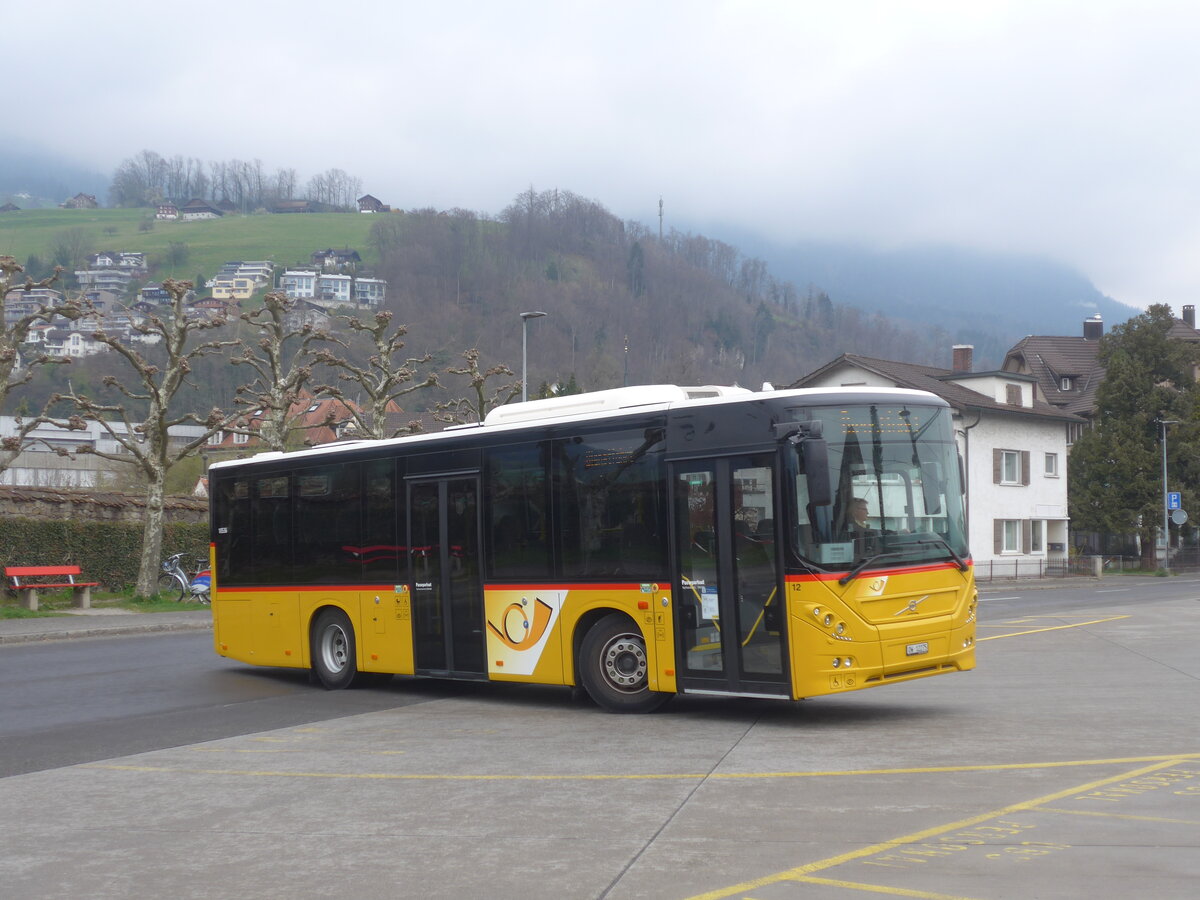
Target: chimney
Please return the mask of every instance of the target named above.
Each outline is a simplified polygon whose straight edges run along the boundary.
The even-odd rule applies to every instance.
[[[1097,314],[1088,319],[1084,320],[1083,327],[1083,336],[1086,341],[1098,341],[1103,335],[1103,320],[1101,314]]]
[[[1194,330],[1196,326],[1195,317],[1195,306],[1190,304],[1182,306],[1182,317],[1186,325]]]
[[[964,344],[962,345],[953,345],[952,350],[952,370],[956,373],[968,373],[972,371],[973,361],[973,345]]]

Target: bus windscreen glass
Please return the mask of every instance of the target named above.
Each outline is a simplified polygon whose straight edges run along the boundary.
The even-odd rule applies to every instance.
[[[800,461],[796,482],[797,516],[796,552],[806,560],[826,569],[871,568],[939,561],[960,561],[968,556],[959,465],[949,408],[938,406],[875,404],[831,407],[811,407],[793,410],[797,419],[822,422],[822,434],[826,443],[832,502],[826,505],[809,504],[807,478]]]

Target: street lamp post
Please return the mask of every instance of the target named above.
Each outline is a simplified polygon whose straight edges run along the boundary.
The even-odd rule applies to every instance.
[[[1164,557],[1164,569],[1169,571],[1169,510],[1167,462],[1167,426],[1171,424],[1178,424],[1178,420],[1165,420],[1159,419],[1161,431],[1162,472],[1162,492]]]
[[[527,386],[528,382],[527,373],[527,344],[528,322],[530,319],[547,316],[544,311],[528,311],[519,313],[522,320],[522,402],[527,401]]]

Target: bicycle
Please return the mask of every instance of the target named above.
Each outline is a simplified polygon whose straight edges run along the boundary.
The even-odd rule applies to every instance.
[[[181,561],[186,554],[180,552],[167,557],[161,564],[162,571],[157,584],[159,595],[166,597],[173,597],[178,603],[188,599],[194,602],[209,603],[211,599],[211,576],[207,560],[199,559],[195,561],[195,571],[190,573],[184,569]]]

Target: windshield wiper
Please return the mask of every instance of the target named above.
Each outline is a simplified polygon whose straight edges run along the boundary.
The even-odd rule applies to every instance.
[[[944,548],[954,561],[960,571],[966,571],[969,565],[964,558],[958,554],[946,540],[935,535],[930,537],[921,539],[913,542],[917,544],[930,544],[939,545]]]
[[[853,580],[868,567],[881,560],[899,558],[911,560],[911,554],[902,551],[898,552],[894,551],[874,554],[865,558],[845,575],[839,579],[839,584],[843,586]],[[966,560],[962,557],[942,538],[935,536],[905,542],[905,547],[910,547],[916,545],[929,544],[941,546],[951,557],[960,571],[966,571],[968,567]]]
[[[907,558],[908,554],[900,552],[886,552],[872,555],[863,559],[860,563],[839,579],[839,584],[844,586],[859,575],[869,566],[880,560],[894,558]]]

